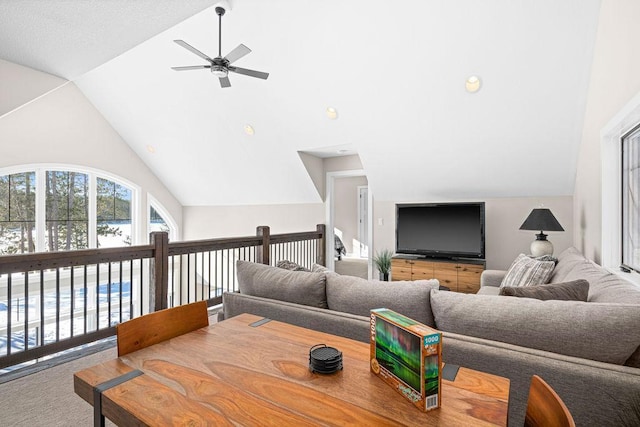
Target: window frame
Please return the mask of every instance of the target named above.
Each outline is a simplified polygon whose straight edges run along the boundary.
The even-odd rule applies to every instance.
[[[150,211],[152,207],[160,214],[162,218],[169,227],[168,237],[169,241],[173,241],[177,240],[178,236],[178,228],[176,222],[163,205],[158,202],[153,196],[147,193],[147,205],[145,214],[146,234],[148,237],[151,231],[150,228],[151,217],[150,219]]]
[[[629,156],[633,150],[629,149],[628,144],[632,143],[629,138],[637,137],[638,148],[634,151],[640,154],[640,123],[639,123],[620,137],[620,160],[621,164],[620,171],[620,266],[636,272],[640,274],[640,264],[636,265],[632,262],[633,255],[624,253],[627,247],[626,235],[631,223],[635,219],[637,223],[640,212],[636,212],[636,217],[632,218],[626,218],[630,211],[627,207],[629,191],[628,171],[630,163]]]
[[[131,233],[132,245],[148,244],[150,206],[160,213],[170,228],[170,238],[175,238],[179,230],[173,218],[163,206],[153,197],[148,193],[144,193],[141,187],[128,180],[103,170],[83,166],[55,163],[57,164],[27,164],[0,168],[0,175],[9,175],[28,172],[35,172],[35,222],[36,236],[44,236],[46,232],[46,171],[82,173],[88,175],[88,249],[97,249],[97,178],[105,179],[126,187],[131,191]],[[40,237],[36,239],[35,252],[46,252],[45,238]],[[146,210],[141,205],[145,199]]]
[[[622,242],[622,203],[621,199],[622,185],[622,168],[621,137],[640,124],[640,93],[638,93],[626,104],[602,127],[600,132],[601,182],[601,245],[600,264],[613,273],[640,286],[640,274],[632,269],[629,273],[621,271],[620,266],[622,262],[621,246]],[[581,212],[574,212],[574,219],[581,228]]]

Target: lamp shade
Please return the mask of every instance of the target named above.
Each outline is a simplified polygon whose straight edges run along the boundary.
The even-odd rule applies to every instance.
[[[521,226],[519,230],[552,231],[564,231],[564,230],[550,210],[546,208],[537,208],[532,210],[532,211]]]

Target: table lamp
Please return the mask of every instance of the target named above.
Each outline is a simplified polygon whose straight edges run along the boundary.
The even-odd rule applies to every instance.
[[[553,246],[551,242],[547,240],[547,235],[542,231],[565,231],[549,209],[545,208],[534,208],[521,226],[519,230],[540,230],[540,234],[536,234],[536,239],[532,242],[530,247],[531,255],[535,257],[553,254]]]

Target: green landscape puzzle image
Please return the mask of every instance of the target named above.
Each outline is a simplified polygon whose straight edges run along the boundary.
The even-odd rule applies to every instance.
[[[437,354],[425,356],[425,362],[424,366],[425,372],[425,397],[427,397],[438,393],[439,373],[439,359]]]
[[[376,320],[376,358],[380,365],[395,375],[418,393],[421,393],[421,380],[420,376],[421,366],[421,340],[419,336],[412,334],[385,321],[378,317]]]
[[[380,309],[376,310],[373,310],[377,313],[384,316],[397,324],[407,328],[418,324],[419,323],[403,315],[388,309]]]

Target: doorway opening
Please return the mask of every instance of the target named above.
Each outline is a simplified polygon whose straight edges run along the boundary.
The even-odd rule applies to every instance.
[[[326,267],[337,272],[336,262],[341,263],[340,268],[359,272],[351,274],[367,278],[372,278],[372,261],[370,254],[372,235],[372,196],[363,170],[346,170],[348,171],[327,172],[326,177],[326,220],[327,228]],[[344,247],[344,251],[338,253],[339,247]]]

